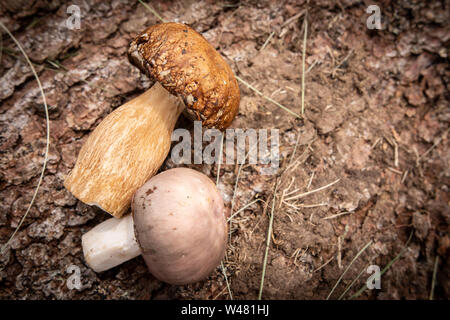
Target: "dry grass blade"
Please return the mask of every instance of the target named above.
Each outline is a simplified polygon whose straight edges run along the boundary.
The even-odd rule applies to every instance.
[[[164,23],[167,21],[165,20],[152,8],[147,4],[140,0],[137,0],[148,10],[156,17],[162,22]]]
[[[335,285],[330,292],[327,297],[326,300],[329,300],[330,297],[334,291],[341,281],[343,277],[360,255],[372,244],[372,240],[370,240],[356,255],[341,275]]]
[[[244,164],[249,154],[256,146],[255,144],[248,152],[245,157],[243,162],[240,164],[237,175],[236,174],[236,179],[234,187],[233,194],[231,202],[231,215],[229,219],[229,223],[230,225],[229,230],[229,242],[231,242],[231,238],[232,220],[233,215],[234,217],[234,213],[235,199],[236,195],[241,172]]]
[[[408,175],[409,170],[406,170],[403,175],[401,180],[401,184],[403,184],[405,181]]]
[[[330,263],[334,258],[334,254],[332,257],[323,264],[313,271],[314,272],[316,272],[320,270]]]
[[[281,27],[282,28],[290,24],[299,18],[304,14],[305,14],[306,10],[303,10],[291,17],[282,24]]]
[[[433,300],[434,294],[434,292],[436,280],[437,271],[439,262],[439,256],[436,256],[433,270],[432,281],[430,293],[429,300]]]
[[[345,295],[351,288],[361,276],[364,272],[365,271],[366,271],[369,266],[369,264],[368,264],[364,267],[363,267],[358,275],[350,284],[339,297],[338,300],[341,300]]]
[[[305,89],[305,59],[306,53],[307,33],[307,29],[308,25],[307,20],[307,11],[306,11],[304,19],[304,35],[303,44],[302,63],[302,84],[301,103],[301,115],[304,116],[304,107]]]
[[[352,212],[341,212],[343,213],[334,214],[334,215],[322,218],[323,220],[327,220],[336,218],[347,214],[349,214]]]
[[[444,132],[436,142],[434,142],[432,146],[423,154],[419,157],[417,161],[418,163],[424,159],[430,152],[444,140],[448,133],[450,129],[449,127],[448,129],[444,131]]]
[[[302,134],[298,133],[296,143],[294,147],[294,149],[291,155],[288,166],[289,168],[289,166],[292,162],[298,147],[299,142],[301,135]]]
[[[318,59],[316,59],[308,68],[305,73],[306,74],[308,74],[314,67],[318,62]]]
[[[276,201],[276,194],[278,186],[278,181],[276,181],[275,184],[273,196],[272,205],[267,236],[266,246],[265,251],[264,257],[262,274],[261,279],[259,292],[258,296],[258,300],[261,300],[262,296],[263,289],[267,263],[269,249],[272,232],[274,214],[274,210]]]
[[[265,48],[268,44],[274,35],[276,33],[273,31],[266,40],[260,50],[261,51],[265,49]]]
[[[332,72],[332,74],[334,77],[337,71],[340,67],[342,65],[346,62],[353,52],[353,49],[351,49],[344,59],[337,65],[335,67]]]
[[[301,116],[293,111],[282,105],[276,101],[265,95],[257,89],[255,88],[247,82],[236,75],[235,74],[236,79],[242,83],[250,89],[256,93],[261,96],[265,99],[271,102],[289,113],[299,118],[303,118]]]
[[[342,239],[339,235],[338,240],[338,249],[337,260],[339,269],[342,269]]]
[[[220,173],[221,166],[223,153],[223,147],[224,135],[222,134],[220,150],[220,154],[218,160],[217,176],[216,179],[216,185],[217,187],[219,183]]]
[[[299,207],[302,208],[314,208],[324,206],[328,206],[328,203],[320,203],[316,204],[300,204]]]
[[[395,169],[391,167],[388,167],[387,169],[392,172],[397,173],[395,174],[402,175],[402,177],[404,173],[401,171]]]
[[[226,273],[226,269],[223,263],[223,260],[221,263],[222,274],[223,273],[226,283],[228,292],[230,297],[230,300],[233,300],[233,298],[230,286]]]
[[[260,201],[265,203],[266,202],[262,199],[257,199],[249,203],[237,211],[228,218],[227,222],[231,221],[230,220],[241,212],[243,211],[252,205],[258,202],[260,202]]]
[[[315,173],[315,171],[313,171],[310,178],[306,188],[308,191],[311,186]]]
[[[0,64],[2,60],[3,48],[3,35],[4,34],[0,33]]]
[[[317,189],[313,190],[300,194],[290,197],[285,199],[285,201],[288,201],[298,199],[309,195],[323,190],[335,184],[340,181],[340,178],[331,183]]]
[[[220,173],[220,167],[223,154],[223,135],[222,135],[220,152],[218,164],[217,175],[216,181],[216,185],[217,187],[219,183]],[[221,265],[222,272],[223,274],[225,279],[230,300],[233,300],[233,298],[230,286],[227,275],[226,274],[226,269],[222,260]]]
[[[31,69],[34,76],[38,84],[43,100],[45,112],[47,126],[46,135],[46,143],[44,159],[42,168],[38,183],[35,190],[31,201],[25,213],[21,219],[15,230],[9,239],[3,247],[2,246],[1,253],[3,254],[22,225],[28,214],[35,200],[44,176],[45,171],[48,160],[49,144],[50,138],[50,125],[49,120],[48,107],[44,91],[36,71],[32,63],[29,59],[26,53],[17,39],[12,35],[7,27],[0,21],[0,26],[11,38],[15,43],[21,52],[24,56]]]
[[[214,296],[212,300],[217,300],[218,297],[222,295],[227,288],[226,286],[225,288],[223,288],[215,297]]]
[[[229,220],[230,225],[229,236],[229,240],[231,243],[231,234],[232,220],[231,218],[234,214],[235,199],[238,187],[240,176],[243,166],[245,163],[249,155],[257,146],[257,144],[256,144],[252,146],[246,154],[243,161],[242,162],[239,166],[234,187],[233,194],[231,202],[231,216]],[[268,141],[269,141],[273,138],[269,136]]]
[[[410,234],[410,235],[405,245],[405,246],[397,256],[392,259],[380,273],[380,277],[401,257],[407,248],[412,238],[413,232],[412,230]],[[367,285],[364,285],[360,290],[350,297],[350,299],[356,298],[357,297],[363,293],[367,288]]]

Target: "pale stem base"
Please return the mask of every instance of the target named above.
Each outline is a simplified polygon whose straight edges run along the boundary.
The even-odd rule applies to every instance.
[[[141,249],[135,237],[134,226],[132,215],[130,214],[120,219],[112,218],[107,220],[98,225],[82,236],[82,246],[85,259],[90,268],[97,272],[105,271],[134,258],[141,254]]]

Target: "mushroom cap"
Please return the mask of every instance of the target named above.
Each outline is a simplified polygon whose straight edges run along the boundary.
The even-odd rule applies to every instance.
[[[136,192],[132,204],[132,208],[136,238],[141,248],[142,254],[150,272],[158,279],[168,283],[181,285],[202,280],[208,276],[220,263],[224,255],[227,241],[227,228],[223,201],[215,185],[207,176],[194,170],[186,168],[174,168],[161,173],[153,177]]]
[[[237,81],[230,67],[222,57],[203,36],[185,24],[171,22],[154,25],[148,28],[131,42],[128,52],[129,60],[143,72],[158,82],[172,94],[182,98],[186,106],[186,112],[190,118],[201,121],[205,127],[223,129],[228,127],[237,113],[240,100],[240,93]]]

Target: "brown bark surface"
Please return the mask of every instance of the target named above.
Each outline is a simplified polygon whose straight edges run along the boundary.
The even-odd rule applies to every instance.
[[[369,30],[366,26],[368,1],[286,1],[152,1],[151,6],[166,20],[186,23],[205,37],[223,56],[236,74],[265,95],[300,114],[301,108],[302,58],[304,28],[302,10],[308,10],[308,29],[305,62],[305,118],[298,119],[239,82],[241,97],[240,110],[231,127],[245,129],[276,128],[280,130],[280,169],[277,175],[259,175],[260,165],[221,165],[219,188],[229,210],[235,212],[255,199],[261,199],[233,218],[231,240],[224,263],[234,299],[253,299],[258,296],[274,183],[279,181],[263,296],[267,299],[324,299],[356,255],[367,243],[372,242],[347,271],[331,297],[338,298],[352,281],[362,274],[345,296],[349,297],[365,284],[367,265],[378,265],[382,269],[402,251],[401,256],[382,277],[380,290],[366,290],[359,299],[427,299],[430,294],[435,260],[439,257],[434,298],[449,299],[449,210],[450,159],[448,133],[450,117],[449,98],[449,1],[376,1],[381,10],[382,30]],[[0,19],[18,39],[36,68],[46,94],[50,116],[50,142],[49,161],[41,187],[28,216],[8,248],[0,257],[0,299],[229,299],[225,279],[219,267],[206,281],[186,286],[171,286],[156,280],[148,271],[141,257],[98,275],[86,266],[81,249],[81,235],[110,215],[81,203],[63,187],[64,178],[74,166],[79,150],[91,131],[113,110],[151,86],[151,82],[127,61],[127,46],[136,35],[159,20],[137,1],[51,1],[5,1],[0,1]],[[12,40],[2,32],[0,74],[0,244],[6,243],[28,207],[39,179],[46,144],[46,124],[42,97],[29,67]],[[80,30],[71,30],[66,26],[68,5],[78,5],[81,10]],[[81,289],[68,289],[69,269],[72,264],[81,269]],[[191,165],[216,180],[217,165]],[[289,198],[330,184],[338,179],[337,184],[295,200]],[[176,126],[194,131],[192,124],[182,116]],[[175,167],[169,157],[160,170]]]

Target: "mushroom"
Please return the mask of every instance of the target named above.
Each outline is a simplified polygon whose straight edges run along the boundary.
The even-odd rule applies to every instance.
[[[223,258],[227,241],[227,227],[223,201],[214,183],[205,175],[194,170],[186,168],[174,168],[154,176],[135,192],[132,203],[132,214],[119,219],[111,218],[98,225],[82,236],[82,244],[85,261],[96,272],[105,271],[139,255],[142,254],[150,272],[158,279],[171,284],[183,284],[192,283],[206,278],[217,266]]]
[[[178,118],[183,109],[189,118],[201,121],[203,126],[223,130],[230,125],[238,110],[240,98],[240,94],[237,82],[231,69],[217,51],[198,33],[186,25],[178,23],[164,23],[149,27],[130,44],[128,55],[130,62],[157,82],[149,90],[115,110],[104,119],[90,135],[80,150],[75,166],[65,180],[64,185],[75,197],[90,205],[96,205],[116,217],[120,217],[128,210],[133,195],[148,179],[156,173],[169,152],[171,143],[171,134]]]

